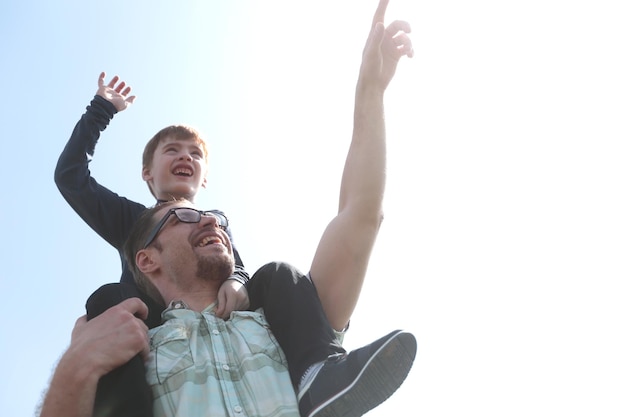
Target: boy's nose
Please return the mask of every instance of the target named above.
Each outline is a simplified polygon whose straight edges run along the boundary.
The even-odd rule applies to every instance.
[[[179,157],[179,160],[184,160],[191,161],[192,159],[191,155],[188,153],[183,152]]]

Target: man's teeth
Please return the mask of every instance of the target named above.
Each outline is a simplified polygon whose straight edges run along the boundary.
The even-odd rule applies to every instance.
[[[206,238],[202,239],[198,245],[199,247],[203,247],[209,244],[221,243],[220,242],[220,240],[218,238],[214,237],[204,237]]]

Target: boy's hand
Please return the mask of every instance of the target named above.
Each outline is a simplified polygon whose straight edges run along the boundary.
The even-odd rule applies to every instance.
[[[215,310],[215,315],[225,320],[229,318],[231,312],[245,310],[249,307],[249,300],[247,291],[244,285],[237,281],[228,278],[221,286],[218,292],[218,304]]]
[[[125,81],[121,81],[118,85],[119,77],[115,75],[106,86],[104,80],[106,75],[103,71],[98,78],[98,89],[96,94],[102,97],[114,105],[118,112],[127,109],[134,101],[137,96],[128,96],[131,90],[131,87],[126,85]]]

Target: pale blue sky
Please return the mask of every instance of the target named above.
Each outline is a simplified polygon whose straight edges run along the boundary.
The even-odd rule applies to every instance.
[[[419,352],[412,373],[394,396],[367,416],[485,416],[624,415],[626,383],[625,282],[626,220],[625,173],[626,15],[619,1],[439,1],[391,0],[387,18],[411,21],[416,58],[403,61],[387,95],[389,168],[384,222],[346,345],[351,350],[399,327],[415,333]],[[62,199],[53,182],[54,165],[74,126],[94,94],[100,70],[127,80],[138,97],[133,107],[115,117],[98,144],[91,172],[101,183],[129,198],[149,204],[153,201],[140,177],[140,157],[145,142],[159,129],[174,122],[196,125],[211,141],[210,186],[198,202],[228,212],[239,249],[250,271],[271,260],[285,260],[307,270],[321,231],[336,209],[340,176],[351,133],[353,95],[361,51],[377,0],[265,1],[7,1],[0,14],[3,149],[0,170],[4,198],[0,317],[4,319],[0,355],[6,362],[0,384],[2,415],[31,416],[87,298],[101,284],[119,280],[118,254],[90,230]]]

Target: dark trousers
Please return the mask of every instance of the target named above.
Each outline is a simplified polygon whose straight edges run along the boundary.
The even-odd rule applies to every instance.
[[[304,372],[312,365],[325,359],[330,355],[337,353],[345,353],[332,328],[324,312],[315,287],[307,277],[295,268],[288,264],[275,262],[264,265],[253,276],[247,285],[250,302],[250,310],[255,310],[263,306],[265,316],[273,333],[286,356],[292,382],[296,390]]]
[[[246,285],[250,301],[250,311],[263,307],[264,313],[273,333],[286,356],[292,382],[297,389],[301,377],[309,366],[325,359],[332,354],[345,352],[327,319],[314,286],[310,280],[298,270],[286,263],[269,263],[259,269]],[[137,417],[152,417],[152,394],[145,378],[145,367],[142,358],[138,355],[126,364],[101,378],[97,390],[94,416]],[[87,317],[91,319],[127,298],[139,297],[149,306],[150,314],[146,323],[150,329],[160,324],[160,317],[163,307],[139,292],[137,288],[130,284],[120,283],[105,285],[92,294],[87,302]]]

